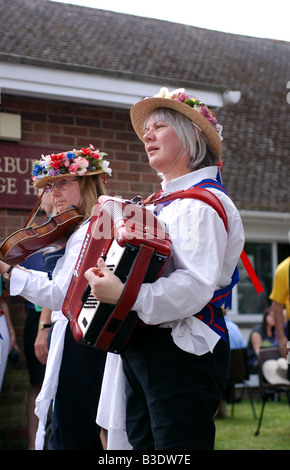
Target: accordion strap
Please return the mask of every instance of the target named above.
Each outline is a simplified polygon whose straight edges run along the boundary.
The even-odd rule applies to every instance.
[[[188,188],[190,189],[175,192],[171,193],[166,196],[159,198],[158,200],[152,201],[156,206],[155,213],[159,211],[160,208],[166,205],[171,202],[175,199],[189,198],[198,199],[208,204],[215,209],[218,214],[222,220],[224,224],[226,231],[228,231],[228,224],[226,212],[223,206],[218,197],[214,195],[211,191],[203,188]]]
[[[114,310],[114,319],[123,319],[127,312],[130,311],[134,304],[141,286],[146,274],[152,257],[154,253],[154,248],[145,244],[141,244],[138,254],[134,262],[131,267],[130,271],[121,296]],[[104,336],[100,336],[97,343],[98,347],[105,350],[107,346],[107,338]],[[103,329],[104,330],[108,329],[111,317]]]

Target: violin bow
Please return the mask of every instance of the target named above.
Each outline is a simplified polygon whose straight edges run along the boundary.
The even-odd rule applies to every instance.
[[[25,224],[23,228],[27,228],[31,223],[31,222],[35,216],[35,215],[39,209],[41,202],[42,199],[46,189],[46,186],[45,186],[36,203]]]

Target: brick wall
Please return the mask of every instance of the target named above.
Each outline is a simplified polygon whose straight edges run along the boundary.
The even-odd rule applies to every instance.
[[[91,144],[95,147],[107,152],[113,172],[112,177],[108,179],[106,187],[108,194],[118,195],[128,199],[139,193],[143,197],[152,193],[159,188],[159,179],[148,166],[143,146],[132,129],[128,110],[124,110],[70,103],[12,96],[6,96],[0,107],[0,111],[15,113],[20,113],[22,122],[22,140],[18,145],[43,146],[54,152],[76,148],[85,147]],[[20,361],[15,365],[8,363],[0,398],[0,449],[25,449],[27,432],[26,402],[29,385],[22,340],[25,318],[23,301],[20,297],[12,298],[8,296],[8,302],[13,323],[16,330],[18,344],[21,349]],[[0,209],[0,240],[4,239],[16,230],[22,227],[27,219],[29,211],[14,209]],[[2,193],[0,197],[5,197]]]

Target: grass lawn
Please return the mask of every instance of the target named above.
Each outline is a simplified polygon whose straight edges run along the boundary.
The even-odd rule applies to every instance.
[[[231,417],[231,405],[228,405],[227,414],[228,415],[225,419],[215,418],[216,428],[216,433],[215,450],[290,450],[290,411],[286,397],[282,396],[281,401],[275,402],[269,400],[266,404],[262,423],[259,435],[254,435],[258,425],[258,419],[254,419],[251,406],[249,401],[244,399],[240,403],[236,403],[234,407],[234,418]],[[257,417],[260,416],[261,404],[260,400],[256,399],[254,400]]]

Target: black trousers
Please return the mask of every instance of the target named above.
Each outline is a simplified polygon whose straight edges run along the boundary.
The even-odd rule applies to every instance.
[[[26,317],[24,328],[23,341],[24,349],[26,358],[26,362],[29,375],[30,383],[32,385],[41,385],[43,381],[45,372],[45,368],[46,366],[40,363],[35,354],[34,347],[35,339],[36,339],[39,327],[39,322],[40,312],[38,312],[33,308],[25,307]]]
[[[213,352],[200,356],[187,353],[176,346],[171,336],[171,329],[152,327],[148,326],[140,329],[134,333],[123,356],[123,364],[126,380],[127,431],[129,440],[135,450],[210,450],[214,449],[215,431],[214,416],[227,385],[230,355],[229,342],[219,340]]]
[[[102,450],[100,438],[100,429],[96,423],[96,416],[102,381],[106,355],[104,351],[92,348],[79,344],[75,341],[68,324],[66,332],[63,356],[60,371],[58,388],[51,416],[51,435],[48,447],[49,450]]]

